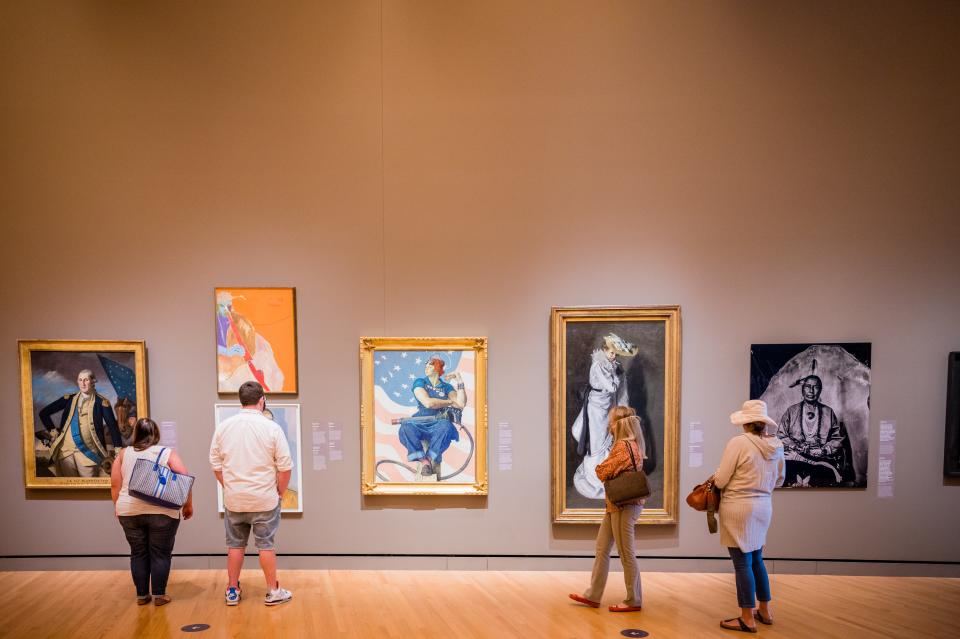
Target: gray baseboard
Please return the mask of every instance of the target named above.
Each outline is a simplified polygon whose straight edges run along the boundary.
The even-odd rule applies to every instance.
[[[280,569],[294,570],[415,570],[494,571],[589,571],[593,560],[587,557],[541,556],[530,557],[520,556],[366,556],[282,555],[277,558]],[[767,558],[766,563],[769,574],[784,574],[917,577],[937,577],[960,578],[960,563],[863,561],[859,560],[803,560]],[[45,571],[124,570],[129,568],[129,559],[122,556],[88,556],[48,557],[0,557],[0,571],[40,570]],[[725,558],[688,558],[646,557],[639,560],[643,572],[696,573],[729,573],[733,570],[730,560]],[[225,555],[174,555],[174,569],[225,569]],[[256,568],[258,563],[254,554],[246,557],[245,568]],[[612,561],[611,570],[619,569],[619,562]]]

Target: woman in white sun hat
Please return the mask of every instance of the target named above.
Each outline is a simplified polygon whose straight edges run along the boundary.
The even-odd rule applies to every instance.
[[[774,623],[769,606],[771,598],[769,582],[762,556],[762,551],[772,516],[772,491],[783,484],[785,477],[785,464],[782,444],[777,437],[767,434],[767,426],[775,433],[777,425],[767,414],[767,406],[762,400],[750,400],[743,403],[741,410],[731,413],[731,423],[743,426],[744,432],[732,438],[726,446],[719,467],[713,477],[715,486],[723,492],[719,510],[721,544],[727,548],[735,568],[737,592],[741,615],[721,622],[722,628],[751,633],[757,632],[756,621],[768,625]],[[759,609],[753,609],[759,600]]]

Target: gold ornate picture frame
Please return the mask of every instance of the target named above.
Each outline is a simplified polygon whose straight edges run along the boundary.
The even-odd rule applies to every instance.
[[[652,306],[648,307],[553,307],[551,314],[551,425],[552,447],[552,515],[554,523],[596,524],[601,522],[605,511],[602,482],[597,479],[594,469],[608,454],[611,443],[607,429],[607,415],[613,406],[622,404],[634,407],[643,425],[646,457],[644,464],[651,490],[638,524],[678,524],[679,440],[681,330],[680,306]]]
[[[21,404],[25,488],[110,488],[109,468],[118,448],[128,442],[136,419],[149,416],[146,352],[144,341],[20,340]],[[82,382],[86,388],[86,401],[80,387]]]
[[[365,337],[360,340],[361,386],[361,491],[363,495],[486,495],[488,491],[487,451],[487,339],[483,337],[433,338],[394,337]]]

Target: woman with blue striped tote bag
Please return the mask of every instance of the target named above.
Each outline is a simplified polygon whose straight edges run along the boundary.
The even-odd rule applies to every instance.
[[[131,573],[137,592],[137,603],[142,606],[152,600],[157,607],[170,602],[166,587],[171,566],[174,543],[181,517],[186,520],[193,516],[192,485],[194,480],[175,451],[158,445],[160,435],[158,426],[152,419],[142,418],[135,424],[131,446],[123,449],[113,466],[111,476],[111,490],[116,513],[131,549]]]

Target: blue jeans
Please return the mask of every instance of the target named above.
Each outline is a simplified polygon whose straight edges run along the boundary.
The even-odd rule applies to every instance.
[[[769,581],[762,556],[762,548],[745,554],[738,548],[729,546],[728,551],[734,565],[738,600],[740,608],[753,608],[755,604],[754,594],[757,600],[767,602],[771,600]]]
[[[438,462],[442,457],[444,451],[449,447],[451,442],[459,440],[459,435],[456,428],[451,421],[444,419],[439,419],[428,421],[412,420],[402,421],[399,431],[399,439],[408,451],[408,461],[417,461],[425,457],[422,442],[429,442],[426,455],[431,462]]]
[[[152,594],[156,596],[166,594],[165,591],[170,571],[175,538],[180,523],[180,519],[174,519],[166,515],[156,514],[143,514],[131,516],[118,516],[131,550],[131,573],[139,598],[151,594],[150,586],[152,580]]]

